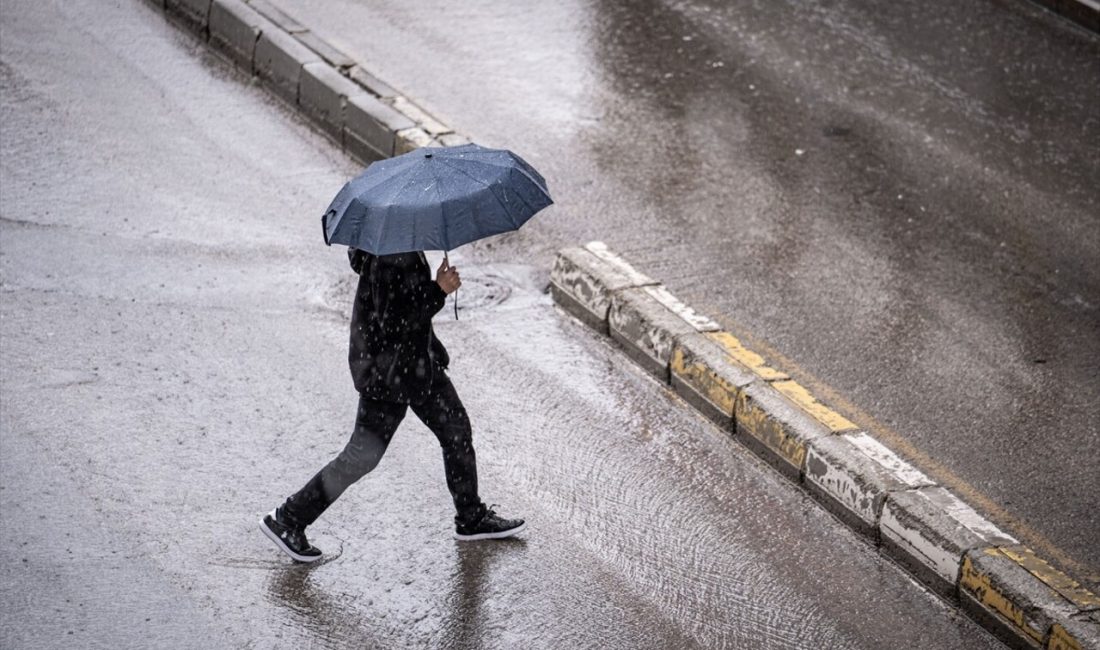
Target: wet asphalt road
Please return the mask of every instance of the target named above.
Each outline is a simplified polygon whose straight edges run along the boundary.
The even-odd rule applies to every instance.
[[[544,290],[546,268],[525,260],[454,256],[466,279],[462,320],[438,319],[438,332],[454,357],[453,374],[475,424],[483,497],[529,519],[529,532],[512,543],[459,545],[449,537],[451,516],[437,444],[424,426],[404,424],[378,471],[349,491],[311,531],[331,559],[309,569],[290,565],[256,529],[258,518],[340,449],[354,419],[355,397],[344,362],[351,279],[342,251],[320,246],[315,216],[356,167],[295,117],[136,0],[120,3],[47,1],[7,4],[0,20],[0,338],[0,539],[9,555],[0,566],[0,646],[15,648],[97,647],[800,648],[997,648],[993,638],[932,596],[737,444],[689,411],[602,340],[556,312]]]
[[[509,3],[392,2],[388,0],[274,0],[276,4],[477,141],[516,148],[546,174],[559,210],[520,235],[477,249],[487,259],[528,258],[545,268],[555,248],[599,238],[733,331],[866,429],[1075,576],[1100,589],[1100,319],[1100,38],[1025,2],[727,2],[685,1]]]

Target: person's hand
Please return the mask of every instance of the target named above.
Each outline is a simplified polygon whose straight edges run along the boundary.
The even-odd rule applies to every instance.
[[[457,268],[449,265],[449,260],[445,257],[438,270],[436,276],[436,281],[444,292],[446,294],[451,294],[461,286],[461,280]]]

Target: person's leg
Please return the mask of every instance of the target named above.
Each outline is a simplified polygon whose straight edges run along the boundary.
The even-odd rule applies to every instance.
[[[279,511],[279,518],[289,525],[302,530],[311,524],[350,486],[376,467],[384,454],[393,435],[403,418],[407,407],[403,404],[366,399],[360,397],[355,427],[350,440],[340,454],[310,479],[303,488],[288,498]]]
[[[465,522],[478,519],[486,512],[478,493],[476,457],[473,445],[471,425],[466,411],[452,383],[443,370],[436,367],[429,395],[424,402],[412,405],[413,411],[433,432],[441,445],[447,484],[453,499],[456,511],[456,522]]]

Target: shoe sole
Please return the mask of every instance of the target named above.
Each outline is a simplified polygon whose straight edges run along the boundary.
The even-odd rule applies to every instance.
[[[454,538],[459,541],[474,541],[490,539],[501,539],[513,536],[525,530],[526,528],[526,522],[516,527],[503,531],[488,533],[483,533],[468,535],[463,535],[457,532],[454,533]]]
[[[297,553],[291,549],[280,539],[278,535],[267,526],[265,522],[261,519],[260,524],[260,528],[264,535],[270,539],[281,550],[295,561],[303,563],[310,563],[321,559],[324,555],[310,556],[304,556]]]

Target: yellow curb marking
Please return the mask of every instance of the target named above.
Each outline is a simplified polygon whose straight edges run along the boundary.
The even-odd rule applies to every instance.
[[[1048,650],[1084,650],[1080,642],[1076,639],[1059,623],[1055,623],[1052,628],[1051,635],[1047,645]]]
[[[706,332],[705,335],[719,344],[729,356],[766,381],[789,379],[789,375],[766,365],[764,358],[758,354],[744,347],[738,339],[728,332],[720,331],[716,332]]]
[[[781,423],[771,417],[765,410],[758,407],[755,403],[751,403],[745,393],[741,392],[737,396],[735,416],[736,422],[741,425],[753,436],[781,455],[796,467],[803,468],[806,452],[805,444],[801,441],[788,435]]]
[[[997,612],[1014,626],[1036,642],[1041,644],[1043,637],[1043,631],[1038,631],[1027,624],[1023,610],[1011,600],[996,589],[988,576],[980,572],[972,563],[969,554],[964,559],[960,579],[960,587],[966,589],[976,597],[979,602]],[[982,551],[988,555],[1003,555],[998,549],[993,548]]]
[[[853,430],[857,429],[856,425],[846,418],[821,403],[801,385],[792,380],[775,381],[772,386],[796,403],[800,408],[808,413],[835,433]]]
[[[720,376],[705,363],[693,359],[689,361],[685,352],[681,347],[676,345],[670,363],[670,367],[672,374],[680,377],[693,386],[703,391],[705,397],[714,404],[724,413],[733,416],[735,403],[738,391],[736,386]]]
[[[1001,547],[1000,551],[1045,584],[1068,600],[1080,609],[1087,609],[1100,607],[1100,597],[1094,594],[1035,554],[1031,549],[1023,546],[1012,546],[1010,547]]]

